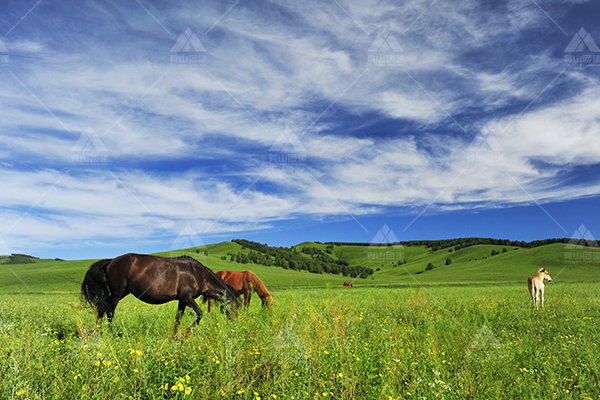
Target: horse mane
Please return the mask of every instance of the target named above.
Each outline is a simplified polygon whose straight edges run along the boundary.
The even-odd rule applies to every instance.
[[[227,283],[220,275],[216,273],[211,269],[203,264],[198,260],[188,255],[180,255],[182,256],[173,257],[173,259],[184,260],[192,263],[194,267],[201,267],[217,279],[219,283],[223,287],[227,300],[235,310],[237,306],[237,293],[234,287]],[[203,303],[205,303],[208,297],[205,295],[203,295]]]
[[[260,279],[251,271],[246,271],[246,275],[248,279],[248,280],[253,286],[255,291],[258,295],[263,300],[267,297],[271,296],[267,289]]]
[[[180,255],[182,256],[172,257],[175,259],[188,260],[192,260],[197,261],[196,259],[188,255]]]

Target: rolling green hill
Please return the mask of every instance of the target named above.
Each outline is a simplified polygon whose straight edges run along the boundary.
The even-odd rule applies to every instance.
[[[564,281],[600,280],[600,250],[586,247],[581,247],[571,250],[566,248],[562,242],[532,248],[511,247],[494,245],[477,245],[450,252],[446,249],[434,251],[424,246],[393,247],[373,249],[363,246],[335,246],[333,252],[336,257],[348,261],[352,264],[368,266],[375,269],[380,268],[373,276],[373,281],[369,277],[365,280],[359,279],[358,283],[385,285],[420,283],[436,284],[447,283],[466,283],[523,282],[530,276],[536,274],[539,268],[544,267],[554,276]],[[381,256],[390,254],[391,258],[382,260],[369,258],[370,252]],[[406,264],[398,265],[397,257],[401,253]],[[578,256],[588,256],[590,260],[573,260]],[[434,269],[426,271],[428,263],[434,264]],[[451,265],[445,265],[447,257],[451,259]],[[324,248],[326,244],[314,244],[320,248]],[[572,256],[570,260],[565,259],[566,254]],[[492,257],[492,252],[498,253]],[[304,246],[310,245],[304,242]]]
[[[185,249],[175,253],[168,252],[156,253],[161,256],[190,255],[215,271],[226,269],[233,270],[253,270],[269,288],[285,288],[339,286],[346,280],[353,280],[355,286],[387,286],[429,284],[460,284],[525,282],[528,276],[534,275],[540,267],[545,267],[556,281],[582,281],[589,280],[600,281],[600,250],[586,247],[565,250],[565,243],[555,243],[529,248],[482,244],[451,251],[447,248],[435,251],[425,246],[402,246],[376,247],[345,244],[330,246],[329,258],[346,262],[350,266],[374,269],[374,274],[364,279],[347,277],[341,274],[313,273],[251,263],[243,264],[231,260],[229,255],[241,252],[247,255],[252,251],[235,242],[223,242],[196,248]],[[35,259],[31,264],[0,264],[0,293],[77,292],[88,268],[95,260],[60,261]],[[326,251],[328,244],[305,242],[294,246],[294,251],[309,260],[317,256],[301,253],[303,247]],[[429,262],[435,267],[430,270],[425,270]],[[451,265],[446,265],[446,258],[451,258]],[[398,265],[398,260],[406,263]],[[578,257],[590,259],[572,259]]]

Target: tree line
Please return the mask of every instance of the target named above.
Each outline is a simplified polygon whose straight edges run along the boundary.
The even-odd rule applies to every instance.
[[[555,243],[567,243],[572,239],[566,238],[552,238],[541,240],[537,240],[529,242],[523,241],[517,241],[505,239],[488,238],[474,237],[462,238],[436,240],[423,240],[403,241],[392,243],[385,243],[381,244],[375,243],[362,243],[342,242],[326,242],[327,245],[364,246],[370,246],[374,245],[379,246],[423,246],[428,247],[435,251],[442,249],[451,248],[457,250],[476,245],[498,245],[525,248],[532,248]]]
[[[347,261],[335,259],[328,255],[332,253],[333,245],[327,248],[325,252],[319,249],[312,247],[303,247],[299,249],[297,245],[290,248],[280,247],[272,247],[268,245],[242,239],[235,239],[231,241],[242,246],[242,250],[249,249],[249,253],[242,252],[234,253],[228,253],[229,260],[235,262],[244,264],[253,262],[260,265],[280,267],[284,269],[303,270],[313,273],[321,274],[325,273],[332,274],[340,274],[344,276],[354,278],[359,277],[364,279],[373,274],[374,270],[367,267],[357,266],[350,266]],[[302,253],[311,256],[309,257],[303,256]]]

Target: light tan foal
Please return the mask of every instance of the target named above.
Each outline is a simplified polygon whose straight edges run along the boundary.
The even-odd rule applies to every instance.
[[[532,298],[533,304],[536,309],[539,309],[539,295],[541,292],[541,301],[542,309],[544,306],[544,284],[543,280],[546,279],[551,283],[552,279],[548,273],[545,268],[541,268],[536,276],[528,278],[528,287],[530,294]]]

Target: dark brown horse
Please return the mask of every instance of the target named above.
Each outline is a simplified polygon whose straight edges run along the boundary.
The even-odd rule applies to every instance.
[[[222,270],[215,273],[216,275],[233,287],[237,296],[244,295],[244,306],[248,306],[250,302],[252,287],[262,301],[262,306],[271,309],[272,299],[273,295],[269,293],[260,279],[251,271],[242,271],[244,272]],[[211,313],[211,299],[205,298],[204,303],[208,301],[208,312]]]
[[[106,314],[108,321],[112,321],[118,302],[130,293],[139,299],[150,304],[160,304],[175,300],[179,301],[174,330],[175,334],[186,306],[193,309],[197,317],[192,327],[196,325],[202,317],[202,312],[194,300],[201,295],[208,298],[227,302],[230,308],[235,311],[237,303],[234,289],[217,276],[208,268],[196,260],[188,256],[173,258],[165,258],[151,255],[131,254],[126,254],[116,258],[101,260],[91,265],[85,276],[81,290],[81,296],[97,311],[97,323]]]

